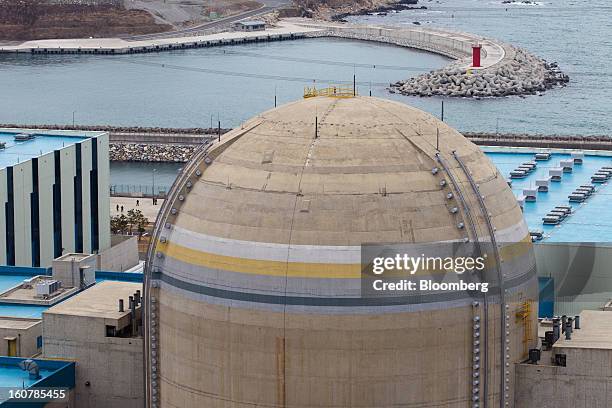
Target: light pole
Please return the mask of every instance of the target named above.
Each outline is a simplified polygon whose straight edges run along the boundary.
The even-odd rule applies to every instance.
[[[155,196],[156,198],[155,189],[155,177],[156,169],[154,168],[152,172],[152,188],[153,202],[155,206]]]
[[[73,111],[72,114],[72,125],[74,128],[75,124],[75,115],[76,111]]]

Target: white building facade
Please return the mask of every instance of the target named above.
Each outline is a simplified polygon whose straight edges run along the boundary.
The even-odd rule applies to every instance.
[[[109,134],[102,132],[69,132],[11,129],[0,130],[0,135],[7,141],[5,149],[0,150],[0,158],[5,154],[4,166],[0,165],[0,265],[50,267],[54,259],[66,253],[98,253],[110,247],[109,146]],[[12,141],[11,136],[24,132],[34,135],[33,139],[20,144]]]

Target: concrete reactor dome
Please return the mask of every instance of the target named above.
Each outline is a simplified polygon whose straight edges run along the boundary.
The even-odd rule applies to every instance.
[[[342,98],[318,96],[291,103],[261,114],[200,149],[179,175],[157,220],[145,275],[146,392],[149,407],[292,407],[513,407],[513,364],[524,358],[537,339],[537,279],[529,234],[520,207],[502,175],[477,146],[434,116],[400,103],[369,97]],[[361,244],[442,242],[489,243],[488,261],[499,279],[489,292],[478,296],[465,292],[433,292],[390,304],[361,296]]]

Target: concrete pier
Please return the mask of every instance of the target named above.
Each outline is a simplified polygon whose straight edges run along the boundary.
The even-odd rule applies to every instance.
[[[119,38],[60,39],[27,41],[19,44],[0,45],[0,53],[60,54],[92,54],[115,55],[156,52],[237,44],[252,42],[276,41],[303,38],[305,34],[319,29],[300,26],[290,22],[283,22],[276,26],[265,31],[249,32],[225,32],[213,34],[178,37],[145,39],[141,40],[131,41]]]

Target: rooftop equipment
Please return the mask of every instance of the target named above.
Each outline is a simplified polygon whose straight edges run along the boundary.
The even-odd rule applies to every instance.
[[[573,171],[574,161],[570,159],[571,160],[561,160],[560,162],[560,166],[563,170],[563,172],[568,173],[572,173]]]
[[[30,380],[38,380],[41,378],[40,374],[40,370],[38,364],[34,361],[30,359],[26,359],[28,360],[24,360],[19,363],[19,367],[24,371],[28,371]]]
[[[574,162],[574,164],[579,165],[580,165],[583,163],[584,157],[584,152],[573,152],[572,151],[571,156]]]
[[[530,230],[529,233],[532,238],[532,239],[539,240],[543,239],[543,231],[541,230]]]
[[[17,141],[25,141],[33,139],[35,136],[32,134],[24,133],[20,133],[22,134],[17,134],[14,136],[14,140]]]
[[[590,197],[592,195],[593,191],[592,189],[588,189],[583,187],[579,187],[577,188],[576,188],[575,192],[582,193],[586,194],[588,196],[586,197]]]
[[[548,161],[551,157],[551,153],[545,152],[543,153],[536,153],[534,159],[537,161]]]
[[[554,210],[557,210],[565,212],[568,215],[572,213],[572,209],[573,207],[569,205],[559,205],[554,208]]]
[[[553,168],[549,170],[549,175],[551,179],[551,181],[556,182],[560,182],[562,178],[563,170],[562,168]]]
[[[537,163],[534,161],[529,161],[522,163],[522,166],[528,166],[534,169],[537,167]]]
[[[581,193],[574,192],[568,196],[570,202],[576,202],[581,203],[585,201],[586,197],[586,195]]]
[[[549,216],[557,216],[561,219],[559,220],[562,221],[567,217],[567,213],[561,210],[552,210],[546,215]]]
[[[548,177],[537,179],[535,184],[538,190],[538,192],[548,192],[551,179],[550,175]]]
[[[529,350],[529,360],[531,364],[537,364],[541,357],[541,351],[538,349],[534,348]]]
[[[595,174],[596,175],[591,176],[591,179],[592,183],[604,183],[607,179],[607,177],[608,176]]]
[[[513,170],[515,171],[511,171],[510,174],[511,179],[516,179],[525,178],[527,174],[527,172],[523,170]]]
[[[560,222],[560,217],[558,216],[552,215],[548,215],[542,218],[544,224],[549,225],[558,225]]]
[[[605,172],[599,171],[595,173],[594,176],[600,176],[605,178],[605,180],[606,180],[610,179],[611,175],[612,174]]]
[[[61,283],[56,280],[47,280],[36,284],[36,292],[37,296],[47,297],[58,291],[61,287]]]
[[[523,210],[525,201],[526,201],[526,197],[523,195],[521,195],[517,197],[517,202],[522,210]]]
[[[527,189],[523,189],[523,194],[525,197],[525,201],[530,202],[535,202],[537,199],[537,188],[525,188]]]
[[[6,147],[6,143],[4,142],[0,142],[0,150],[3,149],[7,148]]]

